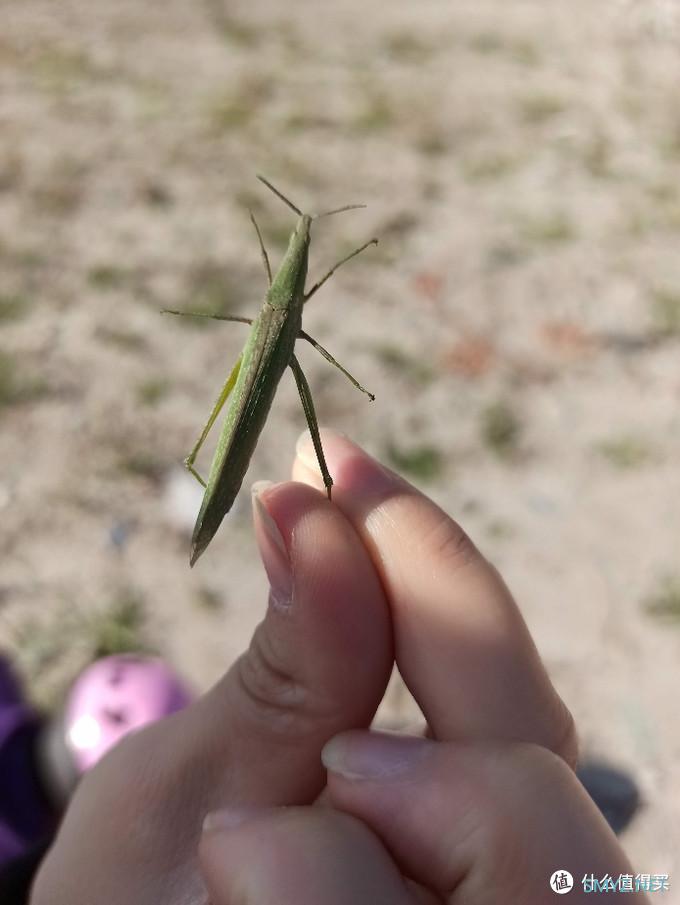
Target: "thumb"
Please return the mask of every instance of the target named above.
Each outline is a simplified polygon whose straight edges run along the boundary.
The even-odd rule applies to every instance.
[[[301,808],[240,809],[214,813],[208,816],[199,849],[200,866],[213,905],[274,905],[415,905],[415,900],[390,857],[374,834],[353,817],[320,807]]]
[[[199,732],[190,732],[191,746],[205,762],[205,751],[213,751],[216,777],[212,780],[225,784],[211,796],[210,808],[245,803],[263,805],[304,804],[317,797],[325,778],[319,756],[323,743],[340,730],[369,725],[387,684],[392,664],[392,634],[387,606],[379,579],[359,538],[340,510],[314,489],[300,483],[256,484],[252,491],[255,533],[271,587],[267,611],[247,650],[197,707]]]

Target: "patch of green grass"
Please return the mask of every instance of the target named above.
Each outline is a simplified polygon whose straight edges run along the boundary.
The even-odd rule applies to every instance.
[[[627,434],[606,439],[597,444],[596,451],[612,465],[621,469],[632,469],[649,463],[653,458],[653,452],[650,446],[644,439]]]
[[[210,124],[213,130],[218,133],[228,132],[237,129],[245,128],[262,115],[263,108],[272,98],[275,88],[273,78],[263,73],[256,75],[250,75],[244,79],[230,91],[221,93],[212,99],[209,105],[208,115]]]
[[[139,353],[147,350],[148,344],[145,336],[132,330],[121,327],[116,327],[105,325],[100,325],[95,332],[96,338],[105,343],[126,351]]]
[[[34,375],[28,376],[15,357],[9,353],[0,350],[0,409],[35,400],[45,395],[49,388],[46,381],[42,378]]]
[[[386,131],[394,126],[396,122],[396,112],[388,99],[383,93],[373,92],[365,96],[359,109],[356,113],[351,126],[356,133],[367,134]]]
[[[167,380],[160,378],[149,378],[138,383],[136,390],[136,395],[138,402],[142,405],[149,407],[154,407],[169,393],[169,386]]]
[[[659,581],[657,588],[647,598],[644,605],[647,612],[652,617],[668,622],[680,622],[680,578],[676,575],[667,575]]]
[[[534,244],[560,244],[568,242],[574,239],[576,235],[575,227],[569,216],[564,212],[560,210],[546,213],[542,216],[526,217],[520,224],[520,232],[525,240]]]
[[[667,337],[680,335],[680,289],[658,288],[652,292],[652,315],[654,327],[657,332]]]
[[[0,158],[0,193],[14,191],[19,187],[22,181],[24,173],[24,161],[17,149],[8,149]]]
[[[449,143],[445,134],[438,125],[430,124],[418,130],[415,143],[416,149],[425,155],[434,157],[445,153],[449,147]]]
[[[440,477],[443,472],[445,464],[443,455],[437,447],[427,444],[407,448],[398,446],[390,441],[385,448],[385,457],[390,465],[400,472],[423,481],[432,481]]]
[[[551,120],[565,112],[566,106],[564,99],[556,95],[543,92],[529,95],[520,100],[518,109],[521,120],[528,125],[541,125]]]
[[[611,178],[614,174],[612,166],[612,147],[611,142],[607,136],[601,133],[596,133],[590,139],[584,150],[583,157],[584,166],[590,175],[597,179],[606,179]]]
[[[499,518],[491,521],[486,526],[486,532],[489,537],[495,540],[507,540],[513,538],[516,534],[516,528],[511,522]]]
[[[491,246],[487,251],[485,264],[488,270],[493,271],[501,270],[518,265],[527,258],[527,252],[526,248],[510,242],[500,242]]]
[[[38,182],[33,192],[34,202],[39,209],[47,213],[63,217],[74,212],[80,205],[84,195],[86,173],[86,169],[82,162],[69,156],[64,156],[58,158],[51,163],[47,171]]]
[[[480,436],[485,446],[498,457],[504,459],[512,458],[518,451],[522,432],[522,422],[510,403],[504,400],[498,400],[487,407],[481,412],[480,423]]]
[[[212,588],[205,586],[200,586],[196,591],[194,598],[197,608],[205,612],[216,613],[224,609],[224,602],[223,597],[219,592]]]
[[[333,129],[337,124],[335,120],[326,114],[309,111],[299,110],[290,113],[286,119],[284,125],[287,131],[293,134],[316,129]]]
[[[28,313],[30,306],[28,298],[24,295],[17,293],[12,294],[0,294],[0,323],[4,323],[21,319]]]
[[[511,37],[489,30],[483,30],[473,35],[469,41],[469,46],[472,51],[482,55],[503,55],[511,61],[527,67],[537,66],[541,61],[541,56],[538,46],[528,38],[522,37]]]
[[[435,373],[431,365],[422,358],[411,355],[395,344],[385,342],[374,345],[373,351],[380,363],[396,376],[401,376],[415,383],[423,385],[433,381]]]
[[[114,264],[99,264],[90,269],[87,274],[88,283],[95,288],[106,291],[117,289],[127,284],[130,279],[130,271],[127,269]]]
[[[377,231],[380,236],[382,242],[386,243],[390,241],[402,240],[410,233],[420,225],[420,219],[414,212],[406,210],[402,210],[387,219],[380,224]]]
[[[638,234],[642,234],[657,231],[676,233],[680,231],[680,199],[673,197],[669,197],[664,201],[660,203],[643,213],[637,212],[631,220],[631,231],[636,230]]]
[[[466,180],[473,183],[491,181],[501,178],[511,172],[516,167],[516,160],[511,156],[500,151],[467,159],[462,164],[462,170]]]
[[[118,461],[118,468],[122,473],[132,477],[145,479],[153,484],[159,485],[162,481],[165,470],[164,462],[155,453],[144,450],[125,450],[121,455]]]
[[[537,44],[527,38],[517,38],[509,44],[509,51],[511,56],[515,62],[528,67],[533,67],[539,65],[541,61],[541,53]]]
[[[89,643],[92,648],[92,659],[118,654],[131,653],[154,653],[146,640],[144,630],[146,618],[144,599],[139,592],[131,588],[123,588],[117,592],[111,603],[103,611],[96,614],[92,619],[88,629]]]
[[[421,65],[431,58],[434,50],[433,46],[410,31],[396,31],[386,36],[384,40],[384,48],[387,54],[396,62],[415,65]]]
[[[483,30],[472,35],[469,41],[469,47],[475,52],[484,55],[496,54],[502,52],[505,48],[505,41],[502,35],[499,33],[487,30]]]
[[[54,704],[59,691],[65,691],[63,687],[56,689],[55,684],[62,686],[66,683],[55,683],[54,672],[58,672],[67,654],[72,654],[73,650],[81,647],[80,641],[83,633],[83,613],[77,606],[68,606],[56,599],[47,614],[41,614],[40,619],[33,615],[26,615],[14,626],[10,626],[10,640],[22,673],[26,677],[31,693],[31,699],[47,707]]]
[[[216,30],[226,42],[245,48],[254,48],[258,43],[261,29],[244,21],[228,12],[228,0],[205,0],[207,10]]]
[[[173,202],[173,196],[171,191],[167,185],[158,180],[151,179],[143,183],[140,187],[140,194],[144,202],[150,207],[154,208],[165,209],[171,206]]]
[[[81,48],[65,48],[52,44],[43,48],[33,59],[33,75],[41,88],[59,94],[65,94],[82,85],[109,78],[114,74],[113,70],[100,64]]]

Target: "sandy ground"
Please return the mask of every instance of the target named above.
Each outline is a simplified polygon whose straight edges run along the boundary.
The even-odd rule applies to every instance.
[[[158,313],[163,306],[248,314],[257,310],[265,284],[246,207],[254,207],[276,259],[292,218],[253,178],[261,170],[309,209],[365,200],[368,210],[325,221],[315,232],[312,275],[375,233],[382,243],[336,276],[310,306],[306,327],[378,395],[372,407],[311,349],[301,352],[322,422],[340,428],[412,479],[465,525],[514,590],[554,680],[576,716],[585,752],[629,770],[641,787],[644,807],[622,839],[638,870],[679,876],[680,736],[677,717],[680,598],[680,254],[679,3],[534,0],[368,4],[347,0],[321,7],[312,0],[143,4],[129,0],[4,0],[0,14],[0,638],[11,649],[39,701],[51,702],[92,652],[146,644],[165,653],[200,688],[208,686],[243,648],[264,607],[266,586],[251,534],[248,506],[240,503],[194,571],[188,569],[188,528],[196,496],[179,469],[244,338],[241,326],[173,320]],[[283,479],[304,421],[292,380],[285,379],[244,485],[261,478]],[[383,718],[397,726],[414,718],[408,697],[394,685]],[[680,902],[680,884],[664,900]]]

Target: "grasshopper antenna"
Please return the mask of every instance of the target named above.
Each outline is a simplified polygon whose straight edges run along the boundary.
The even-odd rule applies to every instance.
[[[300,216],[303,216],[302,211],[297,207],[285,196],[269,182],[266,178],[259,174],[257,174],[257,178],[264,184],[287,205],[291,209]]]
[[[324,213],[317,214],[312,217],[312,220],[314,220],[329,216],[349,210],[360,209],[366,208],[366,204],[351,204],[339,208],[323,212]]]

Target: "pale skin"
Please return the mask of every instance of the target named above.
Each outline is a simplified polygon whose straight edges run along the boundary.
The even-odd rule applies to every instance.
[[[327,500],[310,440],[300,443],[291,483],[256,488],[255,530],[271,585],[270,606],[248,649],[212,690],[185,711],[126,740],[84,779],[34,887],[32,905],[196,905],[208,901],[217,905],[416,905],[420,903],[539,903],[555,901],[547,879],[560,866],[576,875],[634,873],[617,841],[575,777],[576,737],[570,714],[554,690],[509,590],[459,526],[426,498],[340,435],[323,431],[324,449],[335,480],[333,502]],[[368,730],[395,660],[427,720],[429,738],[386,736]],[[628,893],[626,901],[646,902],[640,894]],[[568,901],[586,901],[576,888]]]

